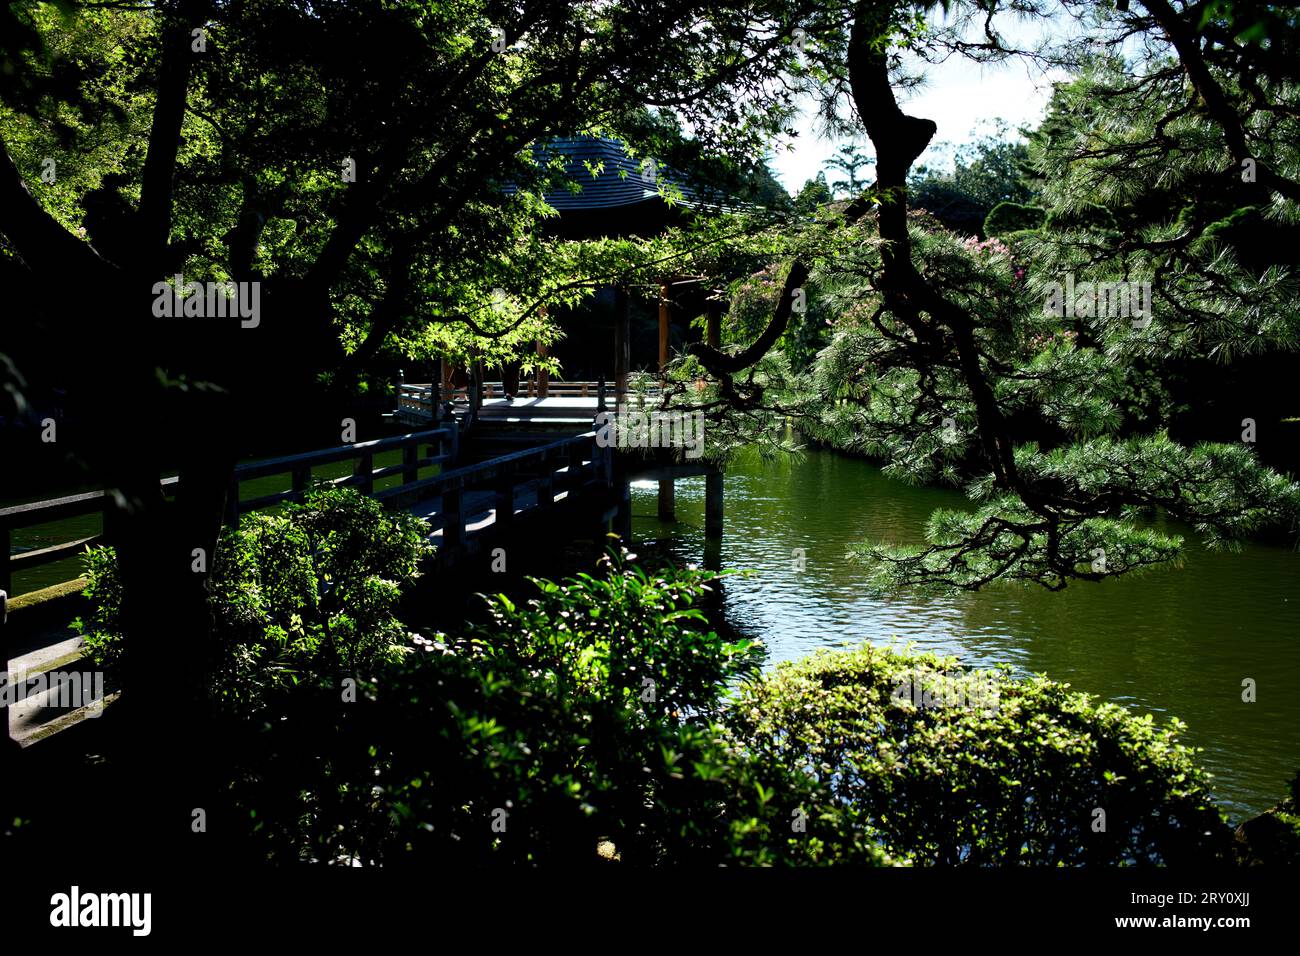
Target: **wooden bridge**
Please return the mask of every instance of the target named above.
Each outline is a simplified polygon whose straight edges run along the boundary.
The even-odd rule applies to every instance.
[[[434,574],[522,537],[533,538],[539,525],[547,542],[586,540],[602,545],[609,527],[631,542],[631,482],[650,478],[660,482],[659,517],[673,519],[673,481],[693,475],[706,475],[706,533],[716,550],[722,527],[722,474],[716,467],[700,462],[621,455],[600,441],[592,420],[606,398],[599,383],[586,383],[543,397],[517,397],[509,403],[488,390],[475,417],[453,396],[440,421],[431,421],[438,396],[413,391],[428,386],[406,386],[398,411],[436,426],[384,438],[239,464],[231,475],[224,521],[235,525],[242,515],[302,500],[311,487],[351,488],[421,518],[428,524]],[[112,493],[95,491],[0,508],[0,648],[10,672],[78,671],[81,641],[68,627],[83,581],[73,580],[15,595],[13,575],[78,557],[89,546],[113,543],[113,533],[104,534]],[[24,745],[83,718],[87,709],[37,701],[10,711],[0,705],[0,719]],[[13,554],[14,533],[66,521],[83,529],[52,543]],[[179,479],[165,476],[159,483],[165,495],[174,496]],[[5,625],[9,609],[20,612]]]
[[[609,520],[617,514],[621,498],[615,491],[611,449],[601,447],[588,419],[582,431],[555,438],[529,438],[529,447],[460,465],[461,427],[458,422],[396,436],[242,464],[234,470],[227,498],[226,521],[235,524],[241,515],[301,500],[311,487],[352,487],[429,523],[433,574],[499,544],[508,545],[512,535],[532,532],[534,523],[544,521],[548,538],[559,527],[576,537],[602,542]],[[25,746],[93,715],[93,706],[67,697],[60,686],[71,680],[91,686],[92,670],[81,658],[81,639],[69,628],[84,581],[74,580],[13,597],[13,574],[76,557],[91,545],[112,544],[113,536],[102,531],[111,499],[108,492],[95,491],[0,509],[0,651],[9,674],[50,675],[49,690],[9,708],[0,700],[0,725]],[[101,516],[99,533],[82,535],[48,546],[11,555],[13,532],[63,520]],[[173,496],[179,482],[173,477],[160,480],[165,494]],[[320,468],[347,473],[325,480],[312,473]]]

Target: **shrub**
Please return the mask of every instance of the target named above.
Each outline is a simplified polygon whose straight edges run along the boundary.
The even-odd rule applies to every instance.
[[[1183,725],[1173,720],[1163,729],[1115,704],[1103,704],[1042,677],[1018,681],[1003,671],[966,671],[953,660],[864,646],[847,652],[825,652],[779,668],[744,690],[727,717],[737,743],[755,753],[805,770],[827,784],[838,801],[894,855],[932,864],[1033,864],[1044,865],[1178,863],[1222,858],[1231,836],[1210,795],[1208,776],[1194,764],[1192,750],[1176,742]],[[1098,833],[1097,809],[1104,811],[1104,831]]]
[[[983,225],[984,234],[990,236],[1000,236],[1028,230],[1036,230],[1042,227],[1045,221],[1046,214],[1044,208],[1005,201],[994,206],[985,219]]]
[[[209,583],[217,661],[211,692],[231,704],[245,702],[306,678],[332,686],[341,676],[356,675],[402,652],[407,632],[395,615],[401,587],[418,576],[427,528],[415,517],[385,510],[380,504],[348,488],[309,491],[303,503],[287,506],[281,515],[246,514],[237,529],[225,529],[218,546]],[[89,550],[84,560],[91,609],[86,619],[73,622],[84,637],[87,655],[99,666],[112,666],[129,649],[120,627],[121,591],[113,549],[102,547]]]
[[[1294,865],[1300,862],[1300,770],[1291,779],[1287,794],[1275,807],[1242,823],[1234,833],[1234,846],[1237,862],[1245,866],[1264,865]]]
[[[884,854],[864,835],[854,830],[822,785],[776,761],[737,750],[711,716],[728,681],[753,669],[757,648],[721,639],[694,609],[713,577],[689,572],[653,579],[614,560],[603,578],[583,575],[560,584],[538,580],[539,598],[520,607],[501,597],[492,598],[493,623],[456,638],[416,639],[418,652],[384,668],[351,705],[317,688],[299,687],[292,709],[255,723],[241,754],[258,756],[240,773],[231,817],[251,821],[256,846],[274,859],[350,860],[368,864],[599,864],[598,844],[605,843],[625,865],[670,864],[881,862]],[[649,700],[643,675],[653,675],[654,700]]]
[[[718,575],[687,569],[651,575],[611,554],[602,560],[609,572],[602,578],[581,574],[562,585],[547,580],[533,580],[540,595],[518,607],[505,595],[490,596],[491,625],[477,629],[466,647],[493,668],[508,663],[524,668],[545,692],[578,700],[608,700],[650,720],[672,720],[714,715],[721,695],[730,682],[758,674],[765,653],[760,643],[750,640],[726,641],[712,628],[700,605],[718,581]]]

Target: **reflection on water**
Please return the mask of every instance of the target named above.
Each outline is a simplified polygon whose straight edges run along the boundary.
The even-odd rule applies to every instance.
[[[979,665],[1008,663],[1145,712],[1176,715],[1189,725],[1184,741],[1204,749],[1203,762],[1216,776],[1216,790],[1234,820],[1276,804],[1300,760],[1300,555],[1286,548],[1254,545],[1237,554],[1207,552],[1193,543],[1182,566],[1097,584],[1075,583],[1061,593],[1007,584],[978,594],[872,597],[863,591],[861,571],[844,556],[849,545],[863,541],[917,542],[933,508],[966,504],[958,494],[890,482],[872,464],[814,450],[801,458],[767,462],[748,455],[730,465],[725,483],[726,527],[721,553],[722,567],[754,569],[757,576],[728,579],[726,604],[728,619],[740,630],[766,640],[773,662],[799,657],[817,648],[864,640],[909,642]],[[657,540],[681,561],[704,562],[703,478],[677,482],[677,523],[663,526],[656,520],[654,483],[633,486],[636,542]],[[1242,681],[1250,677],[1258,683],[1257,703],[1242,703]],[[797,570],[796,549],[804,549],[803,570]]]

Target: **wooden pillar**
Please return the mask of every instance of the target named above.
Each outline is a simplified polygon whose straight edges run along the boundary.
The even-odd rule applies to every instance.
[[[537,371],[537,397],[542,398],[547,397],[549,392],[549,374],[545,368],[539,368]],[[536,354],[544,359],[548,353],[547,346],[538,340],[535,344]]]
[[[659,311],[659,369],[662,382],[664,370],[668,363],[671,338],[671,304],[669,300],[670,285],[665,281],[660,284]],[[658,516],[661,521],[675,521],[675,488],[673,479],[660,479],[658,489]]]
[[[13,592],[11,567],[10,563],[11,533],[9,527],[0,525],[0,591],[7,595]]]
[[[496,510],[495,525],[497,529],[509,528],[515,520],[515,476],[513,472],[509,472],[496,481]]]
[[[720,538],[705,538],[703,553],[703,567],[709,571],[718,572],[722,571],[722,561],[721,557],[722,543]],[[720,606],[724,586],[724,582],[716,582],[712,591],[705,600],[706,604],[712,606]]]
[[[724,506],[724,476],[722,471],[719,469],[706,474],[706,491],[705,514],[706,537],[713,538],[720,538],[723,532]]]
[[[471,420],[475,420],[482,403],[483,370],[481,361],[476,357],[472,357],[470,361],[469,374],[469,414]]]
[[[354,476],[357,480],[357,486],[364,495],[372,495],[374,488],[374,471],[373,452],[367,451],[361,455],[354,468]]]
[[[443,492],[441,505],[443,529],[442,546],[447,549],[454,549],[463,546],[465,542],[465,519],[462,487],[454,487]]]
[[[615,389],[615,407],[620,407],[627,392],[630,369],[630,297],[626,287],[618,286],[615,291],[615,350],[614,367]]]
[[[540,399],[548,396],[549,388],[549,373],[544,369],[538,369],[537,376],[537,394]],[[548,354],[547,346],[538,340],[535,344],[536,352],[540,357],[545,358]],[[538,308],[538,316],[544,320],[548,315],[547,307],[543,305]]]
[[[675,521],[675,485],[673,479],[660,479],[658,486],[658,516],[661,521]]]
[[[630,482],[622,481],[619,490],[619,500],[617,512],[614,521],[614,532],[619,535],[623,546],[630,548],[632,544],[632,511],[631,488]]]

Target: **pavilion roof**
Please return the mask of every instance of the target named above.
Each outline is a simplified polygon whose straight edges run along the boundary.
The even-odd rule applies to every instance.
[[[624,207],[647,202],[672,202],[692,209],[725,205],[725,196],[710,197],[704,190],[688,185],[683,177],[658,164],[653,175],[648,174],[641,158],[630,156],[621,140],[582,134],[574,137],[559,137],[540,141],[533,146],[534,155],[539,164],[545,164],[557,157],[562,160],[566,177],[581,187],[577,193],[562,187],[550,190],[544,194],[547,203],[560,212]],[[668,187],[664,194],[660,192],[661,185]]]

